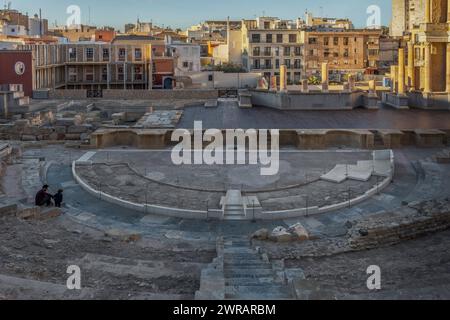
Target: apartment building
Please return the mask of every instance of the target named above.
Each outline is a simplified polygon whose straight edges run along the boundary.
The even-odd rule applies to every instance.
[[[33,52],[33,90],[44,89],[89,89],[92,95],[100,95],[102,89],[145,89],[152,88],[151,45],[112,44],[93,42],[41,45],[25,45],[20,47],[21,50]]]
[[[299,84],[303,76],[303,71],[304,45],[301,20],[294,21],[268,17],[261,17],[254,20],[244,20],[242,26],[242,36],[243,40],[242,47],[242,55],[243,67],[250,72],[260,72],[268,79],[272,76],[279,76],[279,67],[283,64],[287,66],[287,80],[289,84]]]
[[[329,28],[344,29],[348,30],[354,28],[352,21],[348,19],[343,19],[323,17],[314,17],[312,13],[308,12],[306,12],[305,17],[305,25],[308,27],[316,27]]]
[[[85,41],[89,41],[96,38],[97,27],[93,26],[81,25],[76,25],[76,26],[57,28],[51,30],[52,35],[67,38],[70,42]]]
[[[348,73],[369,73],[374,74],[378,73],[380,57],[380,44],[381,30],[365,29],[342,30],[326,29],[308,29],[304,31],[305,69],[305,73],[307,77],[314,75],[320,75],[322,63],[327,62],[329,66],[330,74],[330,80],[341,81],[341,75]]]
[[[394,37],[402,37],[404,33],[409,31],[413,29],[418,29],[421,23],[423,23],[424,18],[425,14],[426,2],[429,0],[392,0],[392,19],[390,31],[390,35]]]

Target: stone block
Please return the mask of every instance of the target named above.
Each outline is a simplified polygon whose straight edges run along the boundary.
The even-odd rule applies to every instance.
[[[304,241],[309,240],[310,237],[308,231],[307,231],[302,224],[298,223],[289,228],[288,231],[290,233],[296,238],[296,240]]]
[[[22,135],[21,140],[24,141],[36,141],[36,136],[32,135]]]
[[[33,206],[35,207],[28,207],[20,209],[17,211],[16,215],[18,218],[26,220],[31,219],[35,219],[40,213],[40,207],[39,207]]]
[[[0,207],[0,217],[3,216],[11,216],[16,214],[17,210],[17,205],[15,204],[11,204],[9,205],[5,205]]]
[[[139,241],[142,237],[141,234],[135,233],[130,233],[123,230],[115,229],[110,229],[105,232],[105,237],[110,237],[114,239],[117,239],[124,242],[135,242]]]
[[[276,227],[272,232],[270,235],[269,239],[272,241],[277,242],[282,242],[280,243],[287,242],[291,242],[293,239],[292,235],[283,227]]]
[[[261,229],[259,230],[258,230],[254,233],[253,233],[252,237],[253,239],[262,240],[267,240],[269,237],[270,233],[268,229]]]
[[[85,133],[93,129],[92,128],[90,125],[75,125],[67,128],[67,133],[72,134],[78,134]]]
[[[58,217],[59,216],[63,213],[62,209],[54,207],[41,207],[39,213],[34,217],[39,220],[46,220]]]

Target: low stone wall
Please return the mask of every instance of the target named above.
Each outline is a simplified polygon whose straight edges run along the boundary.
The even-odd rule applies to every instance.
[[[141,149],[154,149],[163,148],[170,144],[171,131],[160,129],[107,129],[101,128],[91,135],[91,145],[98,149],[123,145],[130,146]]]
[[[31,125],[28,120],[21,120],[14,123],[6,124],[0,124],[0,140],[31,141],[62,141],[64,140],[77,141],[89,139],[90,134],[94,131],[93,125],[76,125],[73,123],[59,123],[57,122],[53,125],[44,126],[36,125]]]
[[[446,110],[450,110],[450,102],[448,93],[433,93],[425,94],[421,92],[412,92],[408,94],[408,104],[410,107],[424,109]]]
[[[65,99],[82,100],[87,98],[87,90],[81,89],[69,90],[71,89],[63,89],[59,90],[51,90],[49,93],[49,98],[52,99]]]
[[[298,137],[297,144],[297,149],[322,149],[332,147],[346,147],[366,149],[372,149],[374,145],[374,136],[372,132],[365,130],[298,130],[297,133]]]
[[[412,204],[408,207],[402,208],[393,214],[391,212],[375,216],[366,220],[358,222],[349,231],[349,243],[352,249],[357,250],[369,249],[385,245],[390,245],[398,243],[402,241],[416,238],[420,236],[450,228],[450,203],[447,198],[442,200],[434,200],[420,203]]]
[[[272,92],[264,90],[251,90],[250,92],[252,96],[252,104],[256,106],[261,106],[284,110],[350,110],[359,107],[364,107],[365,105],[364,99],[365,93],[362,91],[348,92],[330,92],[326,93],[320,92],[312,92],[304,93],[296,91],[291,91],[286,93],[278,92]]]
[[[160,100],[199,99],[218,99],[218,90],[211,89],[203,90],[136,90],[116,90],[110,89],[102,91],[102,99],[120,99],[131,100],[135,99],[144,100]],[[50,91],[49,96],[50,99],[65,99],[82,100],[87,98],[87,90],[83,89],[68,90],[66,89],[62,89],[58,90],[54,90]]]

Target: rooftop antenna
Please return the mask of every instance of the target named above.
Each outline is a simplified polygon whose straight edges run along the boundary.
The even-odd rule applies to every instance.
[[[43,34],[42,29],[43,29],[42,26],[42,11],[40,7],[39,12],[39,33],[41,38]]]

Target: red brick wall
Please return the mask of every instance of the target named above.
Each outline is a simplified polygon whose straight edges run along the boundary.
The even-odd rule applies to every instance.
[[[115,31],[103,30],[96,30],[95,35],[95,41],[99,42],[112,42],[112,41],[115,37]]]
[[[32,78],[33,71],[32,68],[32,52],[10,51],[0,51],[0,84],[22,84],[24,88],[25,94],[27,96],[32,96],[33,85]],[[25,63],[25,71],[23,75],[18,75],[15,70],[15,66],[18,61]]]

